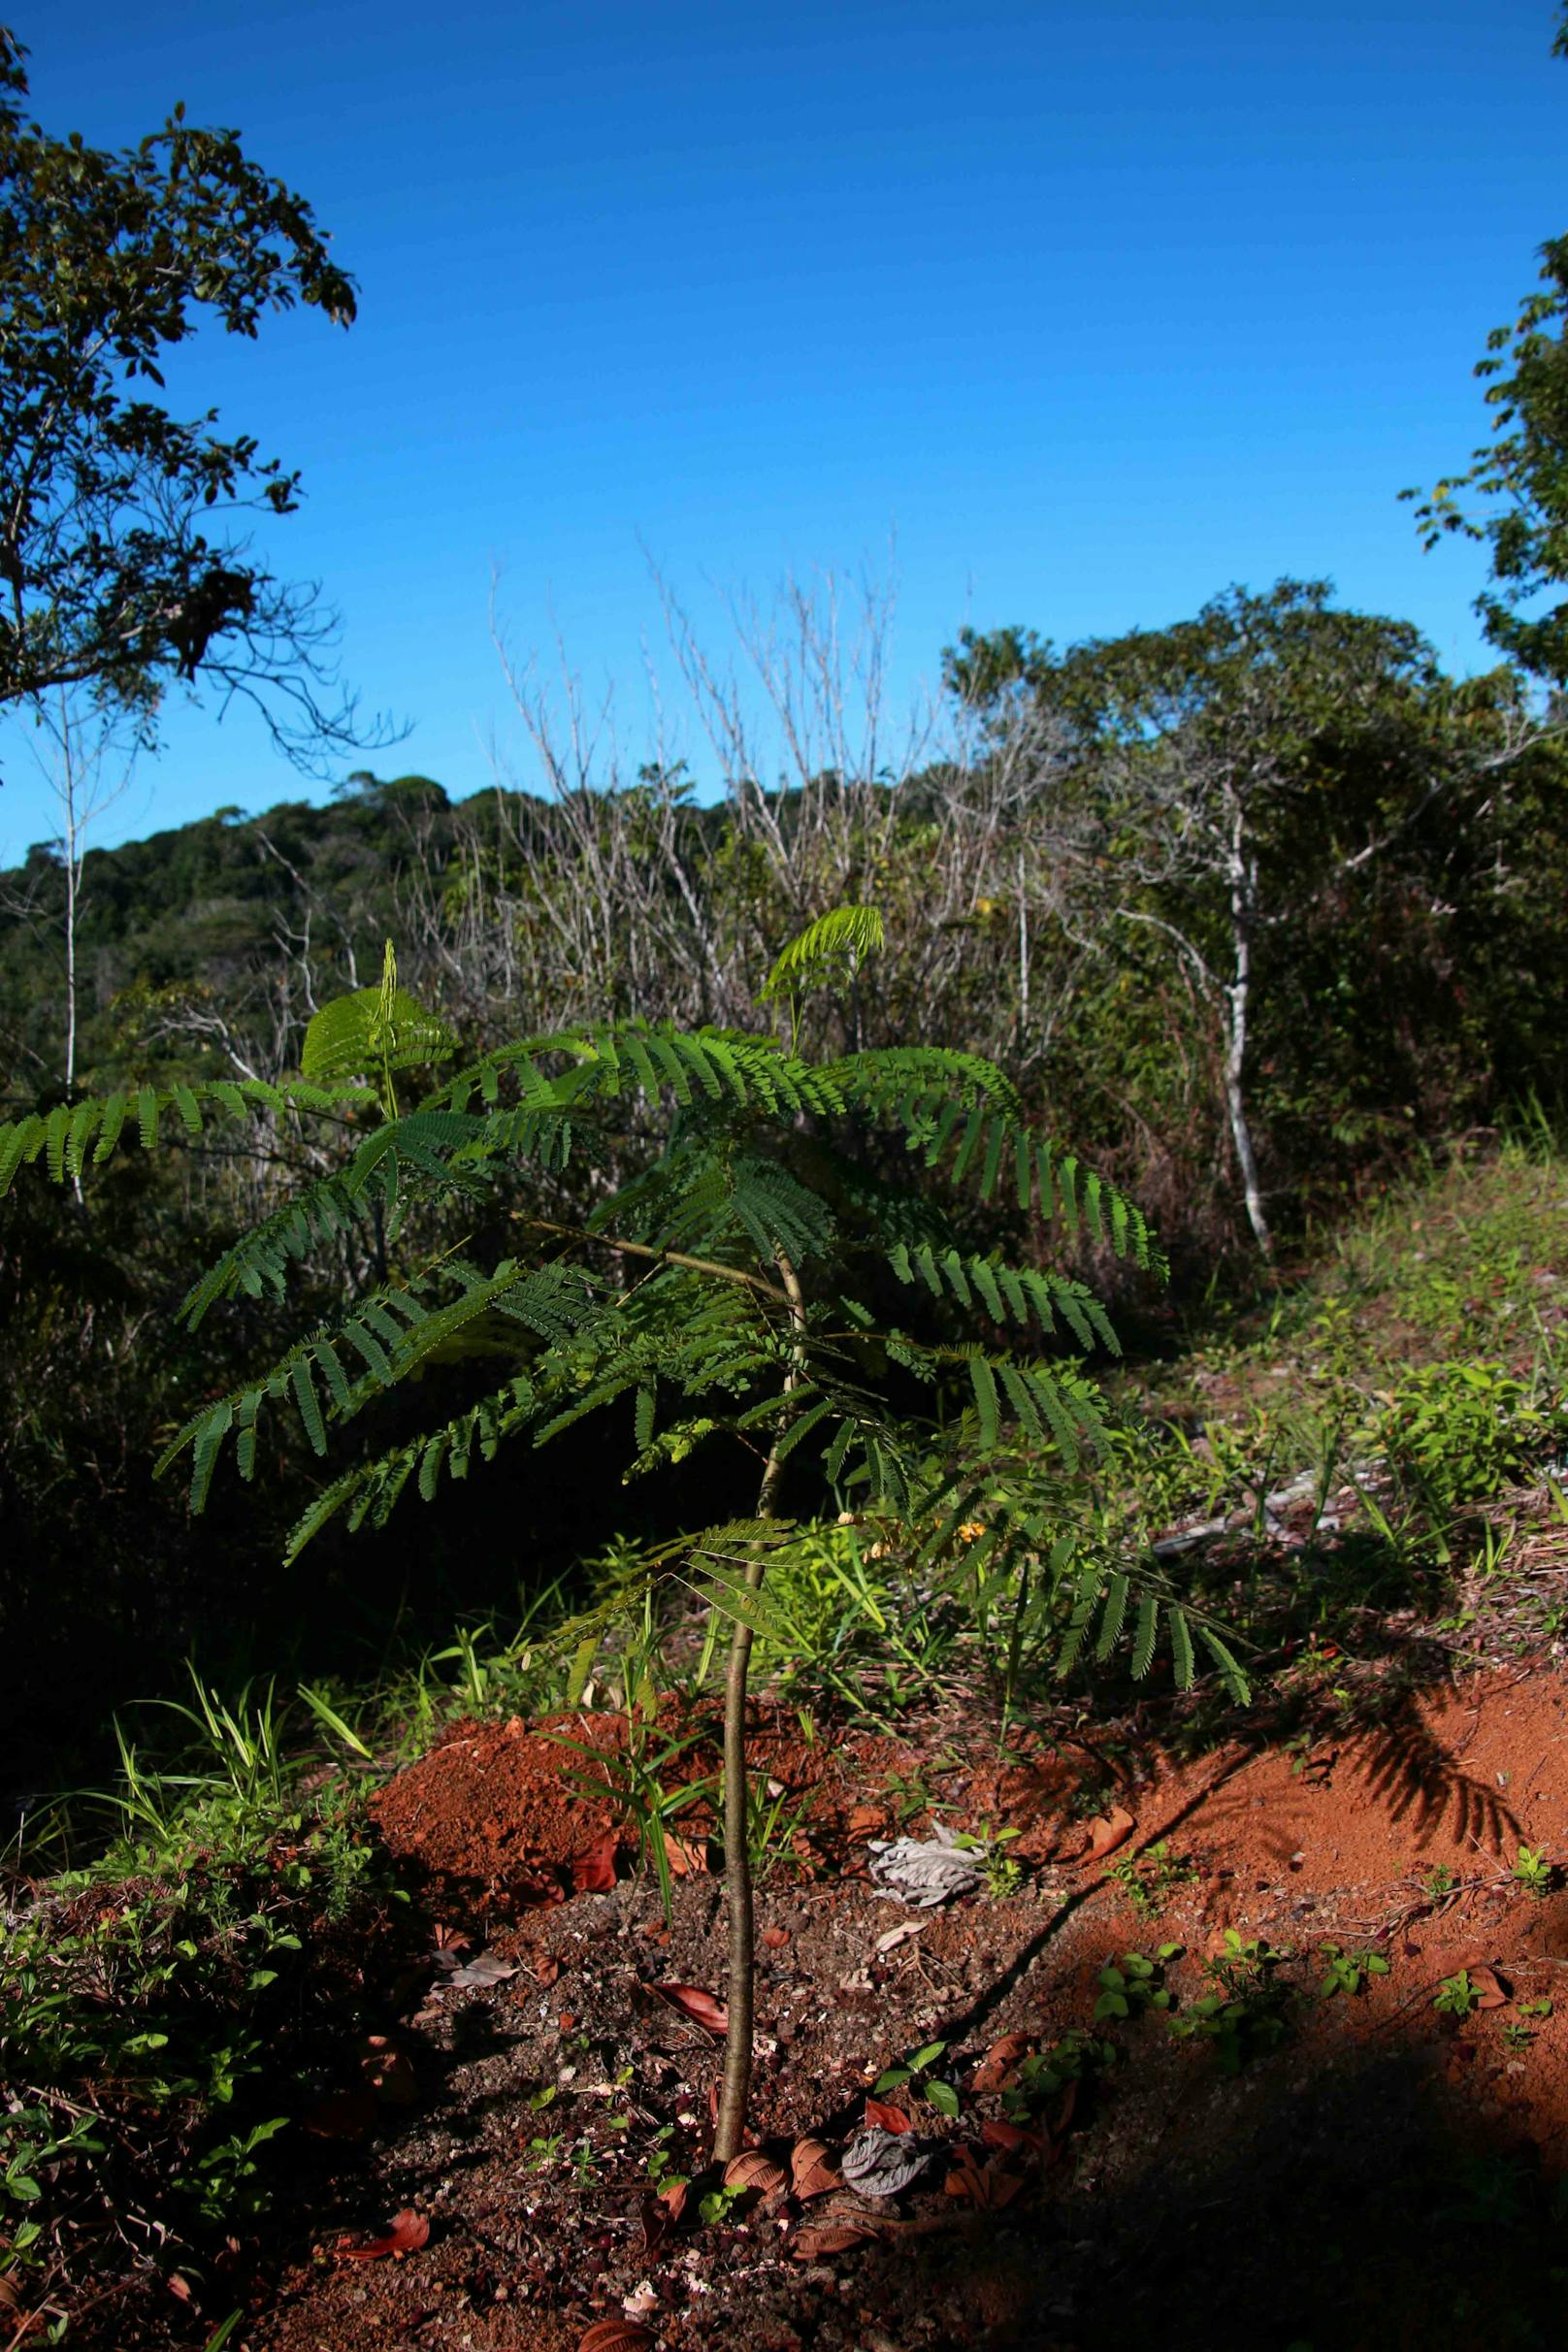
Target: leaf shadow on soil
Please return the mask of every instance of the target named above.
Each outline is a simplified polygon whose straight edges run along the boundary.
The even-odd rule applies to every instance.
[[[1101,2191],[1088,2155],[1065,2192],[960,2244],[920,2239],[878,2250],[875,2265],[893,2301],[882,2326],[899,2348],[944,2341],[926,2327],[899,2327],[898,2312],[968,2310],[972,2325],[944,2340],[985,2343],[994,2352],[1122,2352],[1135,2344],[1175,2352],[1244,2342],[1267,2352],[1462,2352],[1480,2343],[1526,2347],[1559,2344],[1565,2247],[1561,2201],[1531,2141],[1506,2121],[1457,2112],[1431,2047],[1348,2047],[1307,2074],[1275,2059],[1223,2088],[1199,2071],[1187,2099],[1202,2115],[1174,2113],[1147,2159],[1110,2195]]]

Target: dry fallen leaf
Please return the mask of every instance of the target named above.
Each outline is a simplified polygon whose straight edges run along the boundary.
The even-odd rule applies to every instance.
[[[981,2062],[972,2078],[971,2088],[977,2095],[1002,2090],[1008,2077],[1020,2063],[1034,2047],[1033,2038],[1021,2033],[1012,2033],[1002,2037],[995,2043]]]
[[[885,1956],[907,1941],[924,1934],[927,1922],[904,1922],[886,1932],[875,1941],[874,1951],[879,1956]]]
[[[1008,2153],[1041,2154],[1045,2144],[1041,2135],[1003,2119],[990,2119],[981,2124],[981,2137],[987,2146]]]
[[[509,1963],[488,1950],[475,1954],[473,1959],[459,1965],[459,1956],[454,1948],[437,1951],[437,1961],[446,1973],[443,1979],[446,1986],[464,1989],[485,1989],[508,1979],[518,1973],[515,1964]]]
[[[872,2123],[847,2144],[840,2164],[845,2179],[855,2190],[867,2197],[890,2198],[899,2195],[928,2169],[931,2160],[928,2145],[909,2130],[894,2132]]]
[[[791,1942],[790,1931],[779,1926],[770,1925],[763,1930],[763,1943],[771,1949],[782,1949]]]
[[[707,1853],[706,1841],[689,1841],[678,1838],[667,1830],[664,1834],[664,1844],[667,1859],[673,1875],[678,1878],[706,1875],[707,1870]]]
[[[782,2167],[760,2150],[747,2149],[730,2161],[725,2170],[723,2179],[726,2188],[768,2196],[784,2187],[786,2176]]]
[[[954,1897],[973,1891],[985,1882],[987,1854],[977,1846],[961,1846],[954,1833],[938,1822],[931,1840],[921,1841],[906,1837],[892,1841],[871,1840],[868,1845],[870,1877],[879,1894],[912,1908],[932,1909]]]
[[[1506,2005],[1510,1995],[1495,1971],[1489,1965],[1472,1964],[1467,1971],[1472,1985],[1478,1995],[1477,2006],[1484,2010]]]
[[[906,2111],[868,2096],[866,2101],[865,2114],[867,2127],[878,2128],[893,2134],[907,2133],[913,2129],[912,2119]]]
[[[1105,1857],[1122,1846],[1137,1827],[1134,1815],[1124,1807],[1115,1807],[1108,1814],[1094,1817],[1089,1824],[1090,1836],[1089,1856],[1096,1859]]]
[[[790,2250],[794,2258],[801,2262],[846,2251],[858,2244],[867,2241],[871,2233],[847,2225],[830,2225],[825,2227],[805,2227],[798,2231],[790,2241]]]
[[[409,2208],[394,2214],[386,2235],[360,2245],[341,2243],[338,2250],[341,2259],[372,2260],[405,2256],[423,2247],[429,2240],[430,2225],[428,2218]]]
[[[820,2140],[808,2137],[797,2142],[791,2156],[791,2172],[794,2194],[803,2202],[829,2193],[842,2186],[842,2175],[833,2164],[826,2147]]]
[[[634,2321],[616,2317],[597,2322],[589,2328],[580,2340],[579,2352],[642,2352],[656,2341],[648,2329]]]
[[[579,1893],[611,1891],[615,1883],[615,1864],[619,1842],[618,1832],[611,1830],[572,1860],[571,1868],[574,1890]]]
[[[648,1988],[701,2026],[716,2035],[722,2035],[728,2028],[728,2007],[702,1988],[671,1983],[654,1983]]]

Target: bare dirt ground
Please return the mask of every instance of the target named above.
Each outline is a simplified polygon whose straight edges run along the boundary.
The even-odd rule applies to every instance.
[[[672,1825],[670,1924],[613,1779],[544,1733],[620,1752],[625,1721],[602,1715],[459,1728],[377,1799],[378,1826],[414,1897],[406,1926],[366,1963],[364,2026],[299,2137],[289,2195],[212,2298],[246,2304],[229,2352],[575,2352],[1008,2347],[1101,2352],[1243,2341],[1272,2351],[1562,2343],[1568,2228],[1557,2181],[1568,2164],[1568,1892],[1532,1893],[1515,1873],[1520,1846],[1568,1863],[1568,1674],[1544,1660],[1389,1695],[1371,1727],[1332,1743],[1235,1744],[1134,1773],[1116,1747],[997,1726],[956,1708],[891,1738],[844,1735],[759,1713],[753,1753],[782,1823],[760,1892],[756,2155],[731,2196],[705,2172],[721,1913],[699,1803]],[[889,1900],[866,1878],[868,1841],[930,1827],[997,1835],[1020,1883],[920,1911]],[[839,2166],[869,2115],[925,2159],[912,2184],[888,2199],[857,2193]],[[1105,2013],[1103,1970],[1136,1950],[1151,1966],[1123,2016]],[[922,2072],[874,2095],[885,2070],[936,2042]],[[1335,1946],[1358,1980],[1324,1993]],[[689,1780],[713,1769],[702,1741],[679,1760]]]

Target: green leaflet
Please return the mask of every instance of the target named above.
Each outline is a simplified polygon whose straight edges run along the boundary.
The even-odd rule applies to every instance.
[[[1247,1677],[1228,1647],[1217,1632],[1206,1623],[1199,1622],[1198,1636],[1213,1656],[1226,1693],[1235,1705],[1245,1707],[1251,1704],[1251,1687]]]
[[[1140,1601],[1130,1665],[1134,1679],[1143,1680],[1149,1672],[1153,1661],[1158,1626],[1159,1600],[1153,1592],[1145,1592]]]
[[[1192,1636],[1185,1614],[1175,1602],[1166,1604],[1166,1614],[1171,1643],[1173,1673],[1177,1687],[1184,1690],[1192,1686],[1194,1673],[1194,1662]]]
[[[1106,1578],[1105,1600],[1095,1650],[1096,1659],[1102,1663],[1108,1659],[1121,1635],[1129,1590],[1129,1580],[1124,1572],[1115,1569]]]
[[[999,1403],[996,1380],[991,1366],[982,1356],[969,1357],[967,1366],[974,1393],[979,1421],[979,1443],[983,1453],[993,1453],[997,1443],[999,1417]]]

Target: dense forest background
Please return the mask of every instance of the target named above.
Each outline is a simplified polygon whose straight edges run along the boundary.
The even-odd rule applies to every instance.
[[[1001,1063],[1062,1145],[1118,1180],[1154,1219],[1173,1271],[1168,1292],[1086,1265],[1154,1345],[1164,1321],[1254,1285],[1416,1155],[1564,1098],[1568,770],[1554,702],[1510,667],[1455,682],[1407,623],[1342,610],[1323,583],[1283,581],[1261,595],[1232,590],[1179,626],[1060,651],[1021,630],[964,637],[945,655],[943,704],[894,758],[875,691],[878,608],[847,616],[795,595],[761,665],[794,772],[748,735],[742,700],[692,645],[687,674],[710,685],[711,772],[602,748],[576,713],[522,702],[539,763],[537,790],[506,780],[459,800],[430,777],[354,771],[323,806],[294,800],[254,817],[235,809],[111,851],[42,845],[0,882],[0,1040],[7,1112],[111,1088],[290,1071],[318,1006],[374,979],[390,937],[404,982],[477,1050],[507,1036],[610,1014],[741,1028],[777,1027],[756,991],[784,941],[827,906],[869,901],[885,916],[888,946],[843,1000],[806,1013],[819,1046],[959,1040]],[[6,1325],[0,1433],[7,1787],[36,1780],[45,1724],[54,1772],[83,1763],[114,1700],[161,1686],[190,1646],[213,1673],[347,1668],[472,1612],[515,1610],[530,1588],[628,1525],[628,1496],[564,1471],[542,1483],[525,1454],[426,1512],[395,1549],[328,1539],[293,1573],[278,1568],[280,1534],[312,1490],[310,1457],[278,1461],[243,1511],[220,1481],[205,1528],[192,1527],[178,1480],[152,1481],[158,1441],[268,1341],[261,1303],[180,1338],[171,1312],[199,1269],[312,1161],[306,1134],[279,1121],[253,1135],[128,1161],[73,1202],[16,1186],[0,1238]],[[322,1292],[374,1275],[379,1239],[369,1227],[316,1270]],[[66,1678],[80,1701],[63,1755],[56,1692]],[[1043,1256],[1046,1234],[1008,1236]]]

